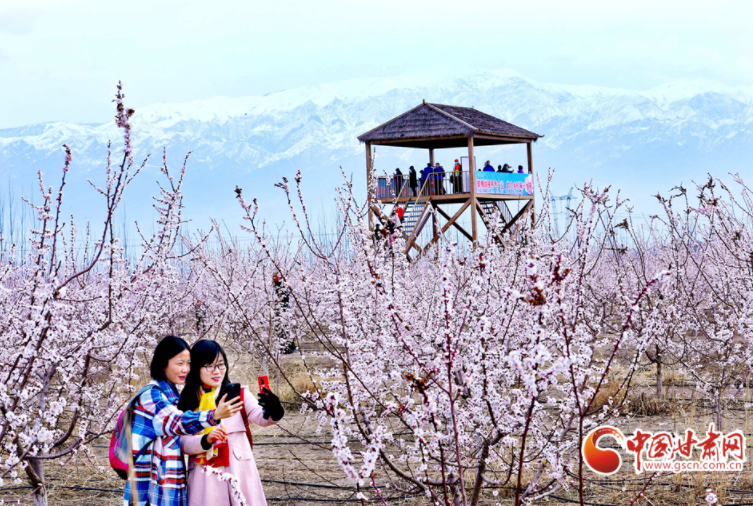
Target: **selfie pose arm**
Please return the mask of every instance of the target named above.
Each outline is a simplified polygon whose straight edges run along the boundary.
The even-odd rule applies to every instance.
[[[209,427],[218,425],[221,419],[228,418],[240,410],[241,405],[239,399],[231,403],[221,402],[215,410],[203,411],[181,411],[173,404],[158,390],[154,388],[142,394],[139,405],[147,412],[155,413],[152,419],[152,426],[156,435],[161,436],[173,436],[195,434]]]
[[[259,400],[257,400],[247,388],[244,394],[245,408],[249,421],[260,426],[264,427],[272,425],[280,421],[284,415],[284,410],[278,397],[270,391],[265,389],[265,391],[259,394]]]
[[[150,422],[155,434],[160,437],[193,434],[220,423],[212,419],[214,411],[196,412],[185,412],[178,410],[158,389],[154,388],[141,396],[138,408],[143,408],[145,412],[155,413]],[[135,421],[143,420],[139,416]]]

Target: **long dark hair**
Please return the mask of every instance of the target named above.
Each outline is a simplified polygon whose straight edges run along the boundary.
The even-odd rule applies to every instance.
[[[158,380],[166,380],[164,370],[168,365],[168,361],[185,350],[190,350],[190,345],[182,338],[170,335],[162,339],[156,346],[150,366],[150,374],[153,379]]]
[[[191,348],[190,352],[191,356],[191,368],[186,380],[178,405],[178,409],[182,411],[193,411],[199,408],[202,391],[202,383],[200,377],[200,371],[203,366],[213,364],[221,355],[227,367],[224,377],[220,386],[219,399],[224,395],[229,379],[229,365],[226,354],[221,346],[214,341],[208,340],[199,340]]]

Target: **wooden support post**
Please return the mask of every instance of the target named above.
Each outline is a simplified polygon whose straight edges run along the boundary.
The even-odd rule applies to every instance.
[[[532,149],[532,143],[530,140],[527,144],[528,171],[528,172],[532,177],[533,175]],[[531,212],[531,225],[533,226],[535,223],[535,201],[533,201]]]
[[[372,215],[376,217],[379,221],[381,226],[386,226],[386,222],[387,222],[389,218],[382,213],[381,212],[376,205],[372,205],[370,209],[370,215]]]
[[[451,218],[448,214],[444,212],[441,208],[437,207],[437,211],[446,219],[449,221],[452,220],[452,224],[456,228],[467,238],[472,241],[472,237],[462,226],[458,224],[456,220],[453,220]],[[470,204],[469,199],[461,208],[463,212]],[[461,213],[458,213],[457,216],[459,217]]]
[[[438,207],[436,204],[432,203],[433,210],[432,217],[432,221],[433,227],[432,231],[433,233],[433,237],[437,235],[438,229],[438,223],[436,209],[437,211]]]
[[[526,144],[527,148],[528,172],[529,174],[533,174],[532,153],[532,144],[533,143],[529,142]]]
[[[433,206],[432,204],[432,212],[433,210],[432,217],[433,226],[432,233],[432,237],[434,238],[439,236],[439,226],[437,214],[438,205],[434,204]],[[437,259],[438,257],[438,250],[437,252]],[[431,240],[430,243],[431,245]]]
[[[472,236],[472,241],[475,247],[478,241],[477,218],[477,212],[476,207],[477,203],[476,198],[476,178],[475,173],[476,169],[475,165],[474,146],[474,141],[473,137],[469,137],[468,140],[469,164],[471,192],[470,202],[471,208]]]
[[[524,219],[520,219],[517,224],[512,230],[510,234],[510,241],[515,240],[516,237],[523,223],[524,223]],[[533,201],[529,201],[524,207],[522,211],[530,210],[531,213],[533,213],[533,205],[534,207]]]
[[[435,164],[434,150],[435,149],[431,148],[429,150],[429,160],[431,165],[434,166]]]
[[[373,232],[373,216],[371,208],[372,208],[372,189],[371,184],[372,164],[371,143],[366,142],[366,159],[367,181],[367,204],[369,211],[368,219],[369,225],[369,230]]]
[[[524,206],[503,228],[500,233],[501,235],[504,234],[511,229],[514,224],[527,212],[533,208],[533,201],[531,198]]]
[[[438,207],[437,208],[443,216],[445,216],[449,221],[443,226],[441,230],[435,230],[434,236],[427,246],[423,249],[424,253],[432,244],[436,243],[443,234],[453,225],[457,227],[462,231],[465,232],[456,222],[465,210],[470,204],[470,201],[466,201],[464,205],[459,209],[453,217],[450,217],[443,211]]]

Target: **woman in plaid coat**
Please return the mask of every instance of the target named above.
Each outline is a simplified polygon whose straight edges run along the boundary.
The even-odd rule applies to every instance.
[[[182,338],[167,336],[156,346],[150,369],[153,380],[150,384],[151,388],[141,394],[134,404],[132,435],[132,445],[135,461],[133,479],[127,482],[124,495],[124,506],[186,506],[186,470],[180,446],[180,435],[193,434],[219,424],[220,420],[231,417],[241,409],[240,399],[226,403],[224,396],[215,410],[208,411],[182,412],[177,409],[179,395],[176,386],[184,383],[190,368],[190,358],[189,345]],[[132,484],[135,488],[131,494]],[[138,455],[146,447],[145,451]]]

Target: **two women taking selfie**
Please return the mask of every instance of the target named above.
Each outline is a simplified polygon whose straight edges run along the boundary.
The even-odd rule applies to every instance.
[[[150,369],[152,380],[132,401],[131,444],[133,467],[125,489],[124,504],[142,506],[236,505],[229,483],[201,470],[202,465],[214,467],[237,478],[247,503],[254,506],[266,505],[259,475],[254,461],[249,423],[268,427],[283,418],[284,411],[278,398],[268,390],[259,394],[259,402],[247,388],[230,383],[228,376],[229,365],[224,351],[215,341],[199,340],[192,348],[182,339],[169,335],[156,346]],[[184,460],[184,453],[190,456],[188,479]],[[176,385],[185,385],[181,395]]]

